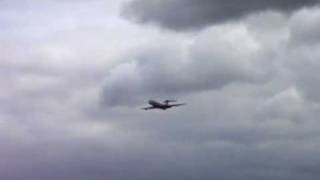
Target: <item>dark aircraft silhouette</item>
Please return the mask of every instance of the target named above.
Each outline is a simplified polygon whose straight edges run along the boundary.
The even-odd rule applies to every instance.
[[[185,105],[185,103],[177,104],[168,104],[171,102],[176,102],[176,100],[166,100],[162,103],[158,102],[154,100],[149,100],[148,103],[152,106],[148,107],[142,108],[143,110],[158,109],[164,110],[174,107]]]

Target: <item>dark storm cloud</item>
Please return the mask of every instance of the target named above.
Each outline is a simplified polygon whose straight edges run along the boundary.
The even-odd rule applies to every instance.
[[[199,0],[134,0],[125,5],[124,11],[124,15],[128,18],[141,23],[149,23],[158,24],[166,28],[182,31],[192,29],[197,29],[214,24],[237,19],[249,14],[266,10],[273,10],[285,12],[290,12],[302,7],[315,5],[319,0],[276,0]]]

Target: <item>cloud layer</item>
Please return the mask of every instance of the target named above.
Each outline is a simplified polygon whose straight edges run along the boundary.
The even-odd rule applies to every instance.
[[[45,1],[31,0],[22,2],[5,0],[0,2],[0,84],[0,180],[30,179],[35,180],[106,180],[127,180],[215,179],[228,180],[232,179],[287,180],[318,180],[320,176],[318,168],[320,163],[319,144],[320,89],[319,68],[320,44],[319,32],[320,11],[318,7],[299,9],[312,1],[292,1],[285,9],[286,0],[268,6],[264,2],[256,7],[247,7],[243,10],[232,7],[235,11],[249,16],[235,21],[235,15],[224,16],[218,25],[213,21],[188,24],[188,28],[209,27],[194,34],[177,33],[136,25],[126,21],[117,15],[118,9],[123,2],[99,0],[89,1]],[[187,106],[166,111],[141,111],[140,107],[150,98],[175,98],[187,103]],[[172,2],[177,4],[192,3],[195,9],[203,6],[195,1],[158,1],[159,5]],[[291,15],[270,11],[257,13],[250,13],[268,8],[288,12],[298,8]],[[141,7],[145,8],[155,1],[147,1]]]
[[[137,103],[143,99],[154,97],[168,96],[173,97],[181,94],[213,90],[218,90],[232,83],[258,83],[266,81],[271,75],[274,64],[271,59],[266,63],[268,56],[265,55],[263,44],[261,44],[249,33],[247,28],[239,24],[211,28],[190,42],[180,41],[174,42],[172,37],[165,38],[155,42],[151,41],[134,54],[129,54],[125,57],[126,61],[118,66],[110,72],[105,81],[104,96],[105,103],[109,105],[129,105],[135,101]]]
[[[250,14],[267,10],[272,10],[284,12],[291,12],[294,10],[304,7],[314,5],[320,1],[316,0],[308,0],[300,1],[284,0],[280,1],[274,0],[244,0],[240,1],[230,0],[156,0],[134,0],[127,4],[124,9],[124,15],[130,19],[142,23],[150,23],[157,24],[163,27],[175,30],[182,31],[193,29],[198,29],[218,23],[222,23],[228,21],[238,19]]]
[[[133,122],[129,120],[119,123],[131,129],[146,133],[147,137],[144,142],[149,147],[155,147],[155,149],[142,151],[146,154],[151,153],[152,158],[144,155],[143,159],[151,166],[154,162],[157,167],[145,170],[159,179],[172,179],[176,177],[204,179],[247,179],[315,179],[319,176],[314,165],[319,163],[319,159],[313,159],[318,154],[315,149],[320,145],[311,143],[318,138],[317,127],[319,123],[317,119],[319,107],[317,79],[317,51],[319,47],[316,34],[312,33],[317,26],[318,7],[296,11],[290,18],[279,13],[269,12],[249,16],[241,21],[209,27],[195,36],[185,36],[186,41],[169,37],[149,42],[134,53],[129,53],[120,64],[107,74],[104,84],[103,98],[107,108],[139,104],[149,98],[178,97],[188,102],[188,106],[165,113],[142,114],[143,118]],[[302,35],[314,37],[310,34],[315,34],[315,38],[301,38]],[[311,20],[305,23],[305,19]],[[167,176],[162,174],[172,174]]]

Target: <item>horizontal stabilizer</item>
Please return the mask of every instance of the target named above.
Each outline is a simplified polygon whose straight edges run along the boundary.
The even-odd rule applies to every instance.
[[[186,105],[186,103],[183,103],[179,104],[171,104],[170,106],[174,107],[175,106],[181,106]]]

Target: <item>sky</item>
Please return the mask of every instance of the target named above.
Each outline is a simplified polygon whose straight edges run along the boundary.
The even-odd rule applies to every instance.
[[[178,179],[197,180],[271,180],[318,180],[320,176],[320,123],[318,118],[320,114],[320,15],[319,0],[117,0],[24,0],[0,0],[0,172],[0,180],[18,180],[22,179],[43,180],[150,180],[174,180]],[[185,106],[165,111],[141,111],[149,99],[160,100],[175,99],[188,104]]]

